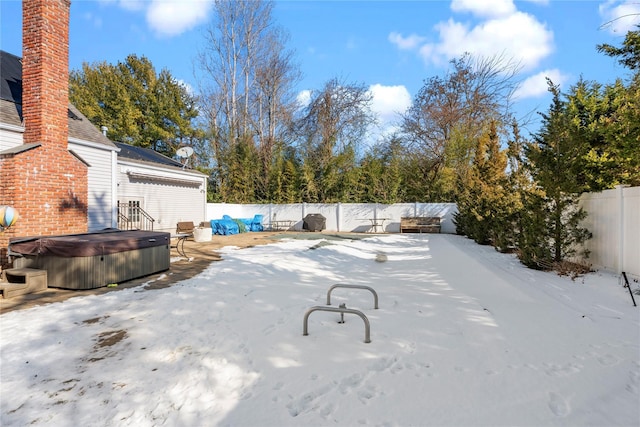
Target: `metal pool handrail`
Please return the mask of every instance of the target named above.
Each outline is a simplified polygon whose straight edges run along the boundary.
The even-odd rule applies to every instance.
[[[344,307],[337,308],[333,307],[318,306],[314,306],[307,310],[304,316],[303,325],[303,335],[306,336],[308,335],[308,319],[310,314],[315,311],[320,311],[337,312],[342,314],[346,313],[355,314],[361,317],[364,322],[365,326],[365,343],[370,343],[370,324],[368,318],[361,312],[359,310],[351,309]]]

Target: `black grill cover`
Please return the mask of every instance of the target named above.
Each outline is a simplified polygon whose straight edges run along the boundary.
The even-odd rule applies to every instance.
[[[320,231],[326,229],[326,219],[323,215],[319,214],[309,214],[304,217],[303,222],[303,229],[311,231]]]

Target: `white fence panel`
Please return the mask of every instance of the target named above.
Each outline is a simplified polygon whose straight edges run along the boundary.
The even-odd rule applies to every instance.
[[[209,221],[213,219],[221,219],[223,215],[228,215],[234,218],[245,218],[245,212],[245,206],[253,206],[251,205],[234,204],[220,203],[207,203],[207,215],[206,220]],[[263,213],[261,212],[255,212],[258,213]]]
[[[218,219],[226,214],[234,218],[251,218],[256,214],[264,214],[263,225],[268,228],[274,228],[275,220],[279,223],[291,221],[293,230],[303,230],[303,218],[309,214],[320,214],[326,218],[326,230],[332,232],[365,232],[372,231],[399,232],[401,218],[408,216],[441,216],[441,232],[446,233],[455,233],[454,214],[458,211],[455,203],[410,203],[386,205],[373,203],[351,204],[311,204],[307,203],[291,204],[243,204],[209,203],[207,207],[207,220]],[[373,224],[380,224],[376,230],[373,229]]]
[[[640,278],[640,187],[618,188],[595,193],[584,194],[581,198],[581,206],[589,213],[583,225],[592,232],[593,236],[584,246],[590,250],[589,262],[595,267],[619,273],[623,271],[636,278]]]
[[[622,232],[623,239],[622,250],[622,270],[631,274],[636,278],[640,279],[640,187],[623,188],[623,212],[622,216],[624,221]]]
[[[379,210],[378,205],[374,203],[364,203],[358,204],[347,203],[340,206],[341,229],[338,231],[361,232],[365,232],[372,231],[372,221],[376,221],[379,218],[390,218],[389,214]],[[388,226],[389,220],[385,219],[384,221],[380,220],[381,224],[380,231],[385,231],[386,226]]]

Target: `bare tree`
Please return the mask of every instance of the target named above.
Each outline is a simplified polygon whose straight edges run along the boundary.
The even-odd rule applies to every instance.
[[[452,70],[443,78],[433,77],[427,80],[416,96],[412,105],[403,116],[401,125],[405,138],[407,155],[413,158],[412,163],[419,166],[421,176],[416,179],[434,188],[445,166],[460,171],[470,164],[475,140],[485,132],[489,123],[507,124],[510,114],[510,99],[517,86],[515,78],[519,66],[499,55],[488,59],[474,59],[471,55],[467,54],[460,58],[451,61]]]
[[[366,86],[358,84],[345,84],[335,78],[326,83],[323,89],[312,94],[310,102],[297,122],[296,131],[299,139],[302,143],[301,150],[304,161],[307,200],[324,202],[333,201],[345,201],[344,192],[356,186],[347,182],[351,177],[350,173],[355,169],[357,152],[371,125],[375,123],[375,117],[370,108],[372,95]]]
[[[260,153],[262,169],[255,178],[257,186],[264,192],[268,187],[269,167],[274,153],[273,148],[276,141],[284,139],[282,130],[288,128],[295,106],[292,88],[299,79],[299,71],[293,60],[293,53],[284,46],[288,40],[286,34],[274,24],[272,13],[274,4],[270,1],[215,0],[215,17],[206,30],[204,48],[199,52],[197,63],[201,76],[200,83],[203,101],[212,140],[212,148],[220,181],[224,179],[224,174],[233,168],[225,168],[223,163],[233,161],[235,157],[228,155],[241,140],[244,145],[252,141],[257,150],[239,150],[245,153]]]
[[[250,99],[254,112],[251,116],[252,129],[257,138],[258,150],[262,163],[263,169],[266,173],[275,153],[276,145],[288,144],[287,137],[293,119],[294,113],[298,106],[294,89],[295,85],[300,79],[301,74],[294,60],[294,51],[284,49],[289,36],[281,31],[273,30],[262,41],[264,49],[261,50],[263,54],[259,59],[254,74],[254,84]],[[265,186],[269,184],[264,181]],[[268,179],[268,174],[264,177]]]

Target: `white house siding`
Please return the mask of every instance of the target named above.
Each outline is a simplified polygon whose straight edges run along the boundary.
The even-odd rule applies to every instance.
[[[22,133],[22,129],[15,129],[11,126],[0,125],[0,151],[8,149],[21,145],[23,142]]]
[[[131,200],[140,200],[141,206],[154,220],[154,230],[171,232],[175,231],[177,223],[181,221],[192,221],[197,225],[206,219],[206,177],[197,175],[185,176],[193,182],[185,182],[177,181],[185,178],[184,174],[167,171],[161,171],[156,168],[148,169],[143,168],[138,165],[128,165],[120,163],[118,170],[118,198],[121,203]],[[131,171],[149,175],[149,177],[132,176]],[[165,181],[170,178],[175,181]],[[151,177],[155,174],[156,178]]]
[[[117,226],[115,212],[115,201],[113,195],[113,172],[116,160],[113,153],[115,148],[80,140],[70,140],[69,149],[73,151],[91,166],[88,169],[88,231],[94,231]],[[4,125],[0,127],[0,151],[18,146],[23,144],[23,129],[18,127]]]
[[[115,210],[117,201],[114,197],[113,188],[113,182],[114,178],[113,173],[116,160],[114,153],[114,149],[109,147],[99,147],[95,144],[88,143],[80,141],[71,141],[68,148],[73,151],[89,164],[88,173],[88,231],[96,231],[117,226],[117,218],[115,214]]]

